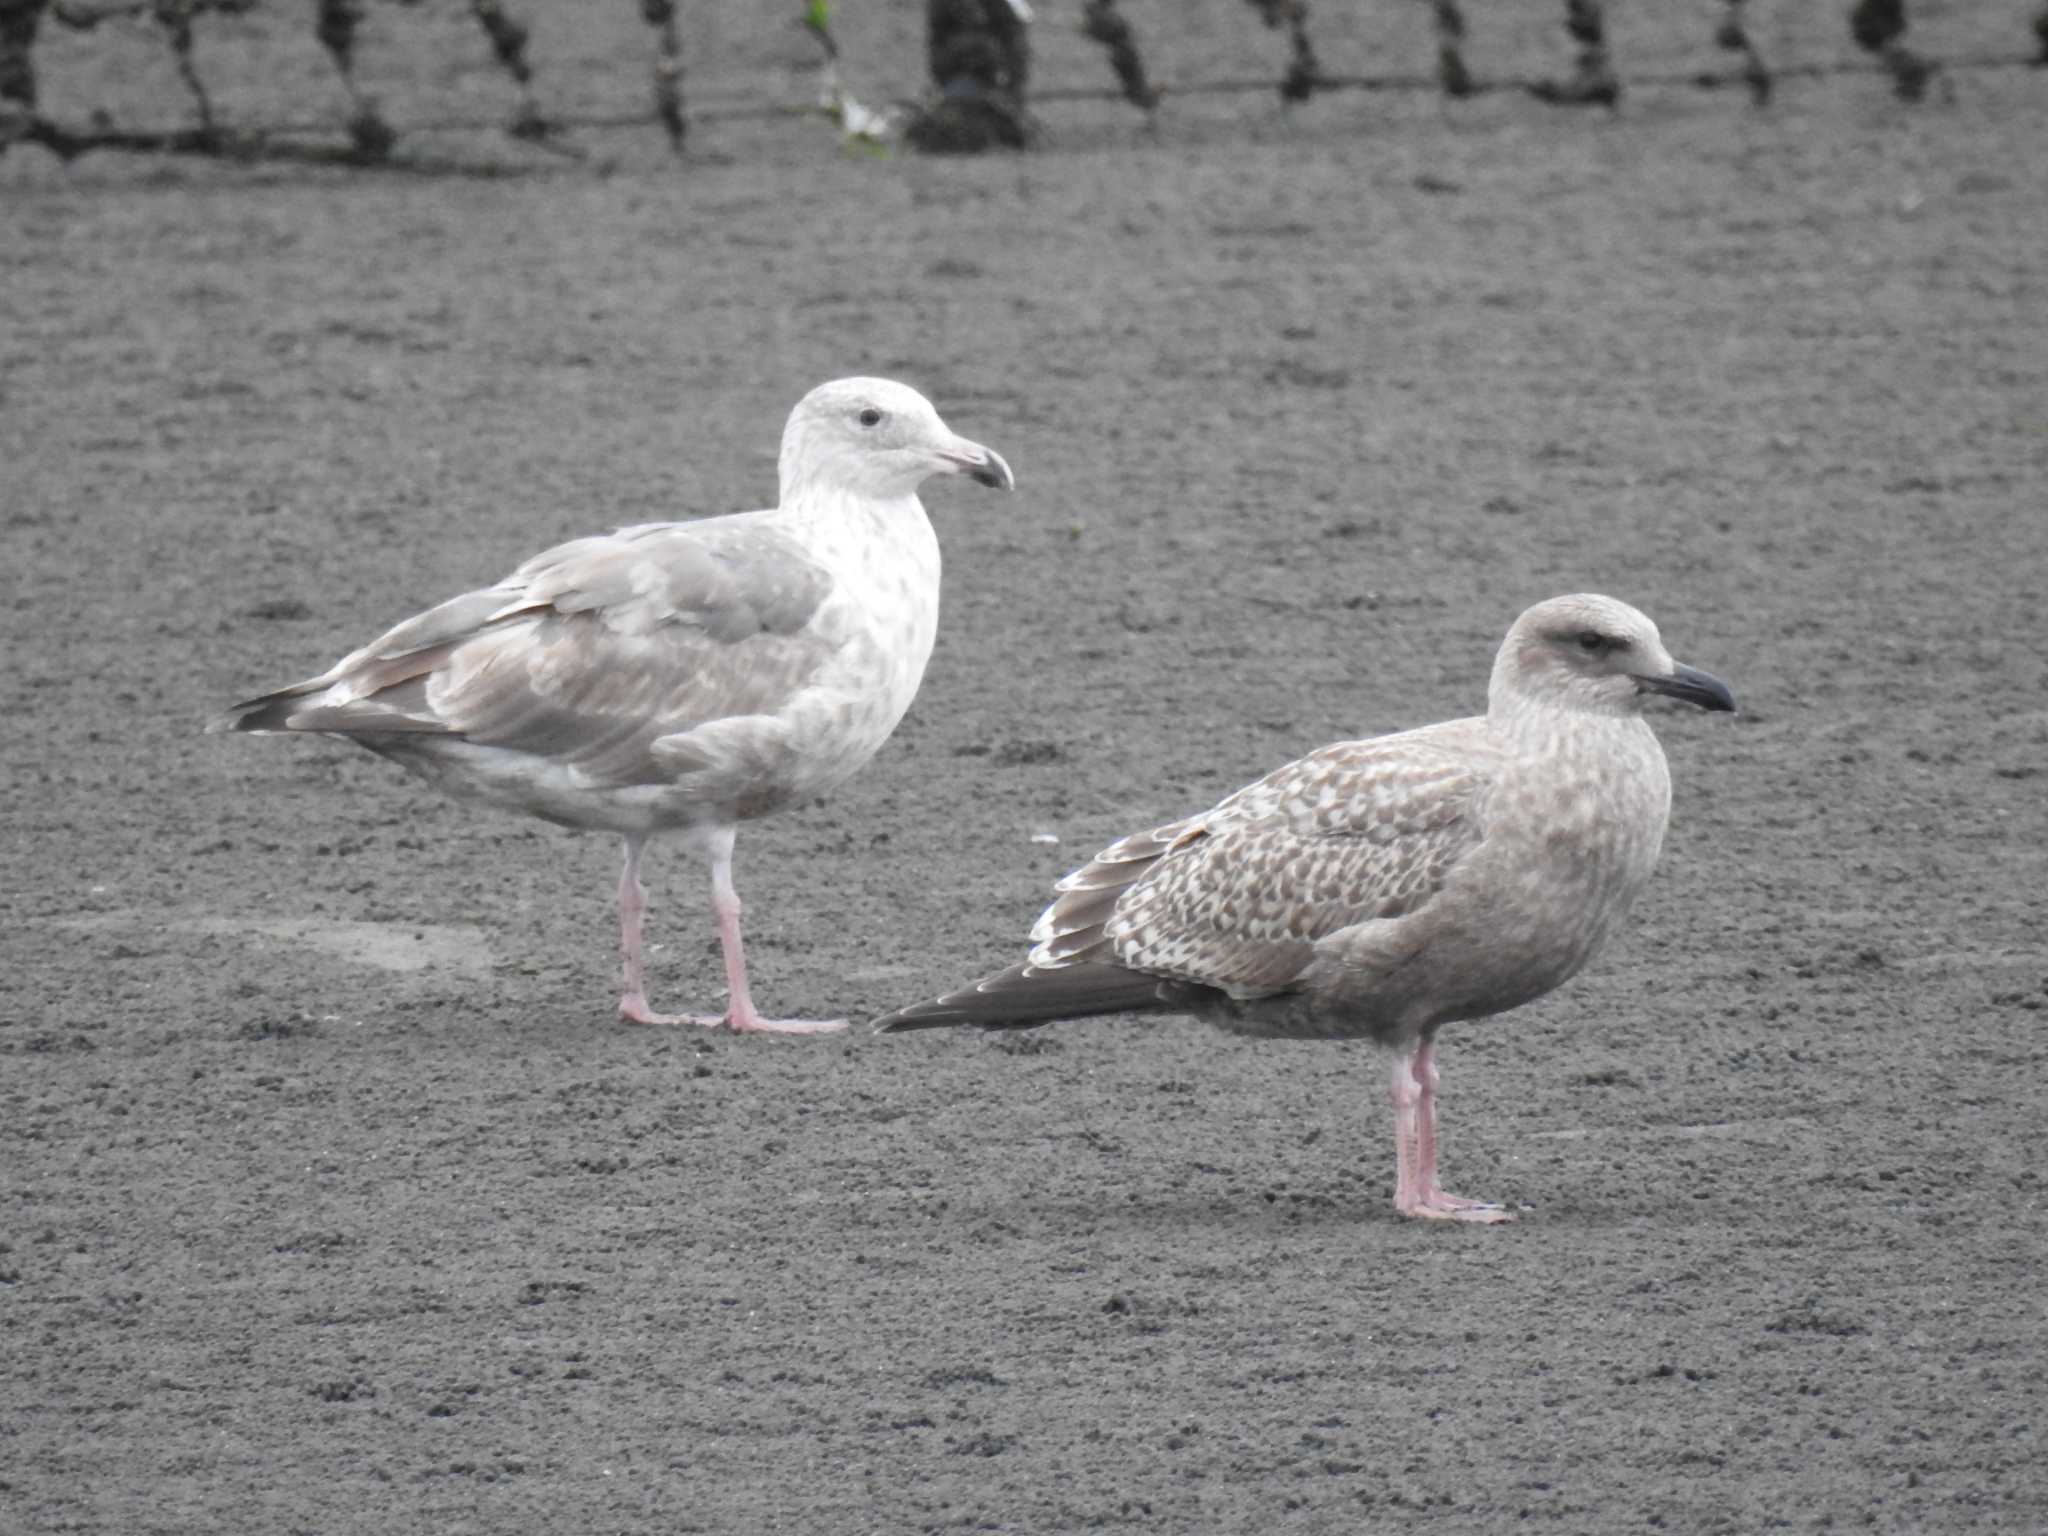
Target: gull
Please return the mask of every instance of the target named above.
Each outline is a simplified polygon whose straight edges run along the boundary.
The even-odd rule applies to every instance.
[[[1642,890],[1659,858],[1672,794],[1664,753],[1642,712],[1646,698],[1665,695],[1715,712],[1735,709],[1729,687],[1706,672],[1674,662],[1648,617],[1612,597],[1577,593],[1535,604],[1516,619],[1496,657],[1485,715],[1322,748],[1229,795],[1211,810],[1115,842],[1055,885],[1056,897],[1033,928],[1028,959],[935,1000],[905,1007],[875,1021],[884,1033],[958,1024],[1013,1028],[1112,1013],[1188,1013],[1245,1036],[1373,1040],[1398,1050],[1392,1074],[1398,1212],[1420,1218],[1490,1223],[1513,1219],[1501,1205],[1450,1194],[1438,1185],[1435,1037],[1442,1025],[1499,1014],[1555,989],[1583,968]]]
[[[941,553],[917,490],[933,474],[958,474],[1007,491],[1015,480],[1000,455],[951,431],[923,395],[896,381],[852,377],[817,386],[790,413],[781,440],[777,507],[700,520],[642,524],[568,542],[534,556],[497,584],[454,597],[396,626],[314,678],[234,706],[211,730],[320,733],[353,741],[448,792],[571,827],[614,831],[625,843],[618,899],[624,973],[619,1013],[639,1023],[722,1025],[736,1032],[821,1033],[846,1027],[844,1020],[764,1019],[750,997],[732,863],[737,825],[830,792],[865,764],[894,730],[916,693],[936,635]],[[708,861],[729,999],[724,1015],[655,1014],[644,986],[642,855],[651,838],[674,832]]]

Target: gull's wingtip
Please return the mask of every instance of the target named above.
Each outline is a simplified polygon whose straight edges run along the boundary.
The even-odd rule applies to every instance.
[[[947,1027],[976,1021],[972,1011],[958,1006],[959,993],[908,1005],[876,1017],[868,1026],[875,1035]]]
[[[284,729],[282,721],[267,726],[264,722],[266,713],[280,702],[278,695],[266,695],[239,702],[209,717],[202,731],[207,735]]]
[[[986,1028],[1028,1028],[1063,1020],[1118,1013],[1172,1010],[1184,1006],[1183,988],[1165,979],[1109,963],[1089,963],[1041,968],[1024,961],[935,999],[909,1005],[876,1018],[871,1027],[876,1034],[972,1024]]]

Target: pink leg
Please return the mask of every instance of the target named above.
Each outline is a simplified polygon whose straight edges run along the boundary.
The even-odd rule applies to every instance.
[[[728,1027],[737,1032],[820,1033],[845,1029],[847,1021],[768,1020],[755,1011],[748,989],[740,927],[741,906],[731,879],[732,830],[727,829],[709,836],[713,878],[713,906],[723,953],[731,1007],[725,1016],[658,1014],[651,1010],[644,991],[643,924],[646,902],[638,871],[645,838],[626,837],[624,866],[619,887],[623,984],[619,1013],[631,1021],[649,1024],[694,1024],[706,1027]]]
[[[1425,1039],[1406,1057],[1397,1059],[1392,1072],[1391,1095],[1394,1107],[1397,1166],[1395,1205],[1401,1214],[1420,1218],[1492,1223],[1514,1220],[1513,1215],[1499,1206],[1446,1193],[1437,1184],[1436,1086],[1438,1077],[1432,1044]]]
[[[802,1034],[831,1033],[847,1029],[848,1020],[764,1019],[754,1008],[748,984],[741,932],[742,906],[732,880],[733,832],[727,829],[713,837],[712,848],[713,906],[721,943],[729,993],[729,1010],[723,1022],[733,1031]]]
[[[621,929],[620,945],[623,965],[623,983],[618,1012],[630,1021],[648,1024],[670,1024],[690,1021],[685,1017],[656,1014],[650,1009],[645,992],[643,950],[643,925],[647,898],[638,872],[646,838],[628,835],[624,839],[624,864],[618,891],[618,901]]]

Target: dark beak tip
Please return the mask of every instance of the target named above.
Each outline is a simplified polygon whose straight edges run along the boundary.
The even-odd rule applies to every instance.
[[[992,450],[984,449],[986,463],[971,467],[968,471],[970,478],[979,484],[992,489],[1015,490],[1014,476],[1005,460]]]
[[[1731,689],[1720,679],[1705,671],[1678,663],[1669,676],[1637,676],[1638,688],[1674,698],[1710,712],[1736,712],[1738,707]]]

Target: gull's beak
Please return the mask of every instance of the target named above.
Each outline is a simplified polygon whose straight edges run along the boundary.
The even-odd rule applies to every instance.
[[[1727,684],[1706,671],[1675,662],[1669,675],[1633,675],[1639,692],[1651,692],[1666,695],[1711,711],[1732,713],[1737,706],[1733,695]]]
[[[967,475],[981,485],[1004,490],[1014,490],[1014,476],[1004,459],[992,450],[966,439],[957,437],[936,451],[936,456],[949,472]]]

